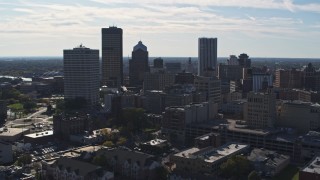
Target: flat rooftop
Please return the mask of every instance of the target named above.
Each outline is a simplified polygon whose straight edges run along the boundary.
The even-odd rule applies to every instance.
[[[248,146],[250,145],[235,143],[229,143],[217,148],[215,148],[211,146],[206,148],[200,149],[196,147],[193,147],[189,149],[185,150],[174,155],[175,156],[192,159],[200,158],[209,163],[212,163],[219,160],[234,154],[240,151],[242,151],[250,147]]]
[[[319,157],[315,157],[306,167],[301,170],[301,171],[306,172],[318,174],[320,174],[320,157],[318,156]]]
[[[250,129],[246,127],[241,127],[241,125],[237,125],[236,122],[236,120],[228,120],[228,129],[231,131],[247,133],[251,134],[262,135],[266,135],[270,134],[270,131],[269,130],[257,129]]]
[[[48,130],[50,131],[46,131],[34,133],[25,135],[25,137],[34,138],[38,138],[42,137],[49,136],[53,135],[53,130]]]
[[[15,136],[26,132],[30,130],[26,128],[7,128],[7,130],[0,133],[0,137],[4,137]]]
[[[86,147],[85,147],[74,150],[74,152],[79,152],[77,153],[86,152],[94,152],[102,148],[100,147],[102,146],[88,146]]]
[[[147,142],[143,143],[144,144],[154,146],[167,142],[167,140],[159,139],[154,139],[152,140],[151,140]]]

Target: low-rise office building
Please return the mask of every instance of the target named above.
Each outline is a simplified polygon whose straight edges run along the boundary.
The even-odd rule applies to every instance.
[[[104,171],[101,167],[88,163],[73,159],[63,157],[56,160],[50,161],[49,162],[43,161],[42,164],[41,177],[45,179],[52,179],[56,180],[61,179],[82,179],[86,180],[87,179],[108,180],[112,180],[114,179],[114,175],[113,173],[108,171]]]
[[[304,168],[299,171],[299,180],[315,180],[320,179],[320,157],[318,156],[317,156],[313,158]]]
[[[71,134],[79,134],[84,133],[85,130],[90,130],[92,124],[91,123],[91,119],[89,115],[87,114],[81,114],[77,113],[76,115],[64,115],[66,114],[54,115],[53,118],[53,123],[54,135],[59,138],[63,138],[68,139]]]
[[[98,156],[102,156],[106,157],[109,166],[111,166],[115,173],[117,173],[122,177],[126,179],[130,178],[133,179],[155,179],[156,175],[155,169],[161,165],[156,161],[154,156],[149,154],[144,153],[130,150],[123,147],[119,147],[121,148],[107,149],[101,149],[96,152],[97,157]]]
[[[239,99],[241,100],[236,100],[222,104],[221,107],[221,109],[224,114],[231,115],[242,118],[244,118],[245,115],[248,107],[247,106],[247,100],[245,99]]]
[[[13,155],[12,144],[2,141],[0,141],[0,165],[13,162]]]
[[[217,108],[216,104],[208,103],[209,102],[205,102],[203,103],[192,104],[188,105],[179,107],[167,107],[164,113],[162,127],[162,133],[166,134],[171,138],[173,142],[182,143],[186,142],[185,141],[185,128],[187,124],[194,123],[202,123],[214,118],[217,113]]]
[[[28,134],[30,130],[25,128],[1,128],[0,133],[0,140],[8,142],[13,142],[17,141],[21,138],[22,138],[24,134]]]
[[[306,133],[311,130],[317,130],[320,126],[320,105],[316,103],[317,104],[309,103],[311,102],[293,101],[283,101],[281,104],[280,108],[277,113],[278,113],[277,121],[276,125],[282,127],[289,128],[293,128],[297,130],[298,132],[302,133]]]
[[[274,151],[267,150],[265,149],[260,149],[257,148],[253,149],[248,157],[248,160],[252,162],[256,171],[260,173],[265,176],[274,176],[276,175],[286,167],[288,166],[290,162],[290,158],[289,156],[280,154]]]
[[[25,143],[38,144],[46,144],[51,141],[53,141],[53,130],[49,130],[49,131],[38,132],[30,134],[24,135],[24,141]]]
[[[224,162],[230,157],[234,155],[245,153],[249,150],[249,145],[236,143],[229,143],[224,145],[217,148],[211,146],[204,148],[200,149],[196,147],[193,147],[180,152],[175,154],[170,157],[170,160],[176,164],[176,169],[194,173],[214,173],[218,171],[220,167],[220,165]]]
[[[2,100],[0,100],[0,124],[5,122],[5,120],[7,117],[7,106],[6,101]]]

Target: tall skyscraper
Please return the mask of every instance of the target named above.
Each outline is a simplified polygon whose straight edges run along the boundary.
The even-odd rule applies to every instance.
[[[134,46],[132,53],[132,58],[129,62],[129,78],[130,86],[141,87],[142,87],[143,83],[144,77],[145,72],[149,72],[150,71],[148,61],[148,53],[147,48],[140,40],[136,46]]]
[[[81,45],[80,46],[72,49],[64,50],[63,54],[64,58],[64,94],[66,100],[71,99],[80,98],[84,98],[87,102],[87,107],[93,106],[97,104],[99,100],[99,50],[94,50]]]
[[[111,27],[107,28],[102,28],[102,76],[101,81],[102,79],[102,84],[111,87],[120,87],[123,83],[123,37],[122,39],[123,30],[120,28],[114,27]]]
[[[217,67],[217,38],[199,38],[198,41],[198,60],[199,58],[198,67],[198,75],[200,76],[204,76],[207,74],[211,74],[209,73],[205,73],[208,71],[215,71]]]
[[[251,66],[251,60],[247,54],[243,53],[239,55],[239,57],[238,61],[239,65],[246,68],[250,68]]]

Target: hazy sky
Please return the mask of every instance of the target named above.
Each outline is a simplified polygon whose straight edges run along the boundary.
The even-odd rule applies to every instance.
[[[197,56],[197,37],[218,37],[218,56],[222,57],[232,54],[248,53],[251,57],[297,57],[320,58],[320,0],[314,0],[86,0],[0,0],[0,56],[62,56],[62,50],[72,48],[82,43],[89,48],[101,49],[101,28],[114,25],[124,30],[124,56],[130,55],[134,45],[141,39],[148,48],[150,56]]]

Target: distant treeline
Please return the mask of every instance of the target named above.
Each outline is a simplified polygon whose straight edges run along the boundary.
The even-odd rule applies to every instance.
[[[44,73],[44,72],[53,71],[61,71],[63,68],[63,61],[58,59],[45,59],[47,60],[40,59],[36,59],[30,60],[32,59],[24,60],[19,59],[11,60],[4,60],[4,58],[0,58],[0,75],[5,75],[18,77],[21,76],[26,77],[30,77],[40,75]]]

